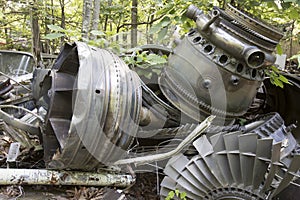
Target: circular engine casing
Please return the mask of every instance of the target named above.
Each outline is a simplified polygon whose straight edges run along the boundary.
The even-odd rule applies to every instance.
[[[72,46],[66,45],[60,55],[51,71],[52,81],[52,85],[48,92],[50,99],[44,134],[45,160],[49,168],[64,169],[81,169],[88,170],[106,165],[119,159],[126,153],[127,149],[131,144],[138,128],[140,110],[142,105],[140,80],[136,73],[130,70],[126,64],[118,57],[111,52],[107,50],[91,47],[81,42],[77,42]]]
[[[272,52],[282,36],[280,32],[254,18],[246,13],[240,11],[229,4],[227,9],[223,10],[216,7],[206,15],[195,6],[190,6],[187,12],[187,16],[196,22],[197,28],[190,31],[178,44],[174,49],[173,54],[169,55],[168,63],[163,72],[159,80],[160,88],[168,100],[178,109],[195,120],[201,121],[206,117],[211,114],[215,115],[221,119],[229,120],[241,116],[246,113],[254,98],[264,78],[264,68],[275,63],[275,57]],[[240,21],[238,16],[244,16]],[[270,38],[267,37],[271,31]]]
[[[194,35],[189,35],[183,39],[179,45],[174,49],[174,53],[169,58],[168,68],[167,66],[159,79],[160,87],[166,97],[180,110],[192,118],[198,120],[203,118],[200,115],[204,114],[204,118],[210,113],[220,116],[232,118],[243,115],[251,104],[262,79],[263,74],[257,72],[252,80],[240,76],[238,71],[234,74],[230,72],[227,68],[238,68],[238,63],[223,51],[209,43],[203,44],[193,42],[196,38],[200,37],[199,33],[194,33]],[[224,56],[227,56],[227,62],[223,61]],[[256,81],[256,76],[260,79]],[[244,69],[240,71],[242,73]]]

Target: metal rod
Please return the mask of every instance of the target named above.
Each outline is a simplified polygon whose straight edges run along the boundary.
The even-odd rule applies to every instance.
[[[117,174],[106,172],[90,172],[68,171],[64,171],[41,169],[12,169],[0,168],[0,185],[26,184],[27,185],[71,185],[94,186],[106,186],[127,187],[135,183],[135,179],[130,175],[121,174]]]
[[[192,131],[176,148],[168,152],[154,155],[142,156],[143,157],[130,158],[116,161],[116,162],[112,164],[117,165],[126,164],[130,164],[134,163],[136,165],[148,163],[152,162],[157,161],[163,160],[171,157],[177,154],[185,148],[185,146],[189,144],[209,127],[215,117],[216,116],[210,116],[207,118]]]
[[[44,119],[40,116],[32,111],[31,111],[26,108],[20,106],[10,105],[0,105],[0,109],[3,108],[9,108],[20,109],[28,113],[29,113],[34,116],[42,122],[44,123]]]
[[[22,84],[10,76],[0,71],[0,74],[6,77],[7,78],[8,78],[13,81],[17,84],[19,85],[30,92],[31,92],[31,89]]]

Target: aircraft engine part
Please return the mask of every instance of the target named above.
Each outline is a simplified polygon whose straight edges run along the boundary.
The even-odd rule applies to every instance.
[[[273,114],[273,117],[264,119],[261,125],[257,126],[256,122],[247,125],[257,128],[244,132],[240,131],[228,132],[222,132],[209,137],[205,135],[194,141],[193,145],[199,154],[191,157],[181,154],[176,157],[171,158],[166,166],[164,171],[167,176],[162,180],[160,193],[162,198],[168,196],[169,191],[173,191],[177,189],[181,192],[186,192],[188,199],[209,199],[218,200],[241,199],[245,200],[262,199],[272,199],[292,182],[295,177],[298,177],[298,173],[300,166],[300,156],[299,152],[293,152],[293,156],[289,158],[289,162],[284,162],[284,153],[282,153],[287,146],[285,142],[291,142],[292,147],[294,141],[290,141],[290,134],[284,131],[285,125],[275,124],[282,120],[278,114]],[[282,135],[281,140],[277,136],[281,129]],[[261,130],[267,135],[262,137]],[[274,134],[271,129],[276,129]]]
[[[128,67],[124,62],[110,51],[96,48],[90,47],[83,43],[77,42],[72,45],[66,45],[60,54],[50,73],[41,72],[42,79],[47,80],[48,74],[51,78],[51,81],[47,81],[50,85],[45,84],[44,88],[39,91],[47,91],[40,105],[46,104],[48,111],[46,118],[46,126],[43,132],[43,140],[45,160],[48,168],[63,169],[79,169],[90,170],[120,159],[132,142],[138,128],[140,111],[142,103],[141,96],[142,91],[139,77],[132,71]]]
[[[216,7],[210,13],[206,15],[200,10],[194,6],[190,6],[187,12],[187,16],[196,21],[197,28],[190,31],[174,49],[172,54],[169,55],[168,63],[159,79],[160,88],[169,101],[178,109],[195,120],[201,120],[210,114],[229,119],[241,116],[245,113],[251,104],[260,85],[264,78],[264,67],[272,65],[275,61],[275,57],[272,53],[280,39],[283,35],[278,30],[257,20],[246,13],[240,11],[229,5],[224,11]]]
[[[298,101],[300,97],[300,80],[299,76],[285,73],[283,75],[288,79],[291,84],[284,84],[284,88],[276,87],[272,84],[269,78],[264,80],[264,84],[265,94],[264,93],[265,98],[263,99],[264,103],[262,107],[263,112],[272,112],[276,111],[281,115],[287,124],[295,124],[297,127],[293,131],[294,135],[298,142],[300,141],[300,128],[299,124],[300,120],[300,108],[298,105]]]

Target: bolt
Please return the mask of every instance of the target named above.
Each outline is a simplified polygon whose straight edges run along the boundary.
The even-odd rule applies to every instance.
[[[234,75],[232,75],[230,79],[233,85],[238,85],[240,78]]]
[[[209,89],[211,88],[211,80],[209,79],[205,79],[202,84],[204,88]]]

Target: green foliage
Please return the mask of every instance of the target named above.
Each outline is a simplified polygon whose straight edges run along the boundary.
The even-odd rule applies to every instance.
[[[275,25],[283,28],[292,21],[295,21],[295,30],[299,30],[300,8],[300,0],[241,0],[237,1],[225,0],[205,0],[201,1],[191,0],[146,0],[138,2],[138,29],[141,36],[139,41],[139,45],[150,43],[158,43],[169,44],[175,26],[180,26],[181,30],[180,35],[186,33],[190,28],[195,26],[194,22],[185,16],[185,11],[189,5],[194,4],[205,12],[215,6],[222,6],[227,3],[235,2],[235,5]],[[31,50],[31,31],[30,18],[32,10],[39,18],[40,29],[43,47],[52,48],[51,52],[57,52],[62,44],[62,37],[66,43],[81,39],[83,1],[77,0],[69,1],[65,0],[65,5],[64,9],[66,20],[65,26],[62,29],[61,16],[61,1],[55,0],[36,0],[34,5],[24,1],[1,1],[0,24],[0,43],[8,43],[0,47],[1,48],[13,48],[23,50]],[[129,45],[123,46],[116,40],[112,41],[111,37],[124,32],[130,32],[131,24],[131,1],[111,0],[106,1],[101,1],[100,21],[97,30],[93,30],[89,33],[92,39],[84,42],[100,47],[111,48],[118,51],[122,51],[122,48],[129,48]],[[299,31],[294,31],[283,39],[288,41],[291,37],[296,39]],[[286,53],[283,48],[277,52]],[[291,58],[299,59],[298,54]]]
[[[284,87],[284,84],[291,84],[286,77],[285,77],[281,74],[279,69],[274,66],[271,66],[269,69],[265,70],[265,73],[269,76],[271,83],[282,88]]]
[[[283,50],[280,44],[279,44],[276,46],[276,50],[277,54],[282,55],[283,54]]]
[[[160,75],[162,68],[167,62],[166,56],[160,56],[156,54],[150,53],[147,51],[142,51],[142,49],[136,48],[132,50],[134,52],[129,56],[125,56],[124,59],[125,63],[127,64],[135,71],[141,76],[146,77],[144,78],[151,79],[153,75],[154,74]]]
[[[297,59],[298,63],[298,68],[300,68],[300,52],[297,52],[299,53],[294,55],[290,58],[288,59],[290,60]]]
[[[106,36],[104,35],[106,34],[101,31],[97,30],[93,30],[90,32],[92,35],[99,36]]]
[[[48,34],[43,38],[46,39],[52,40],[55,39],[60,38],[66,35],[62,33],[50,33]]]
[[[47,25],[48,28],[53,31],[61,32],[65,32],[67,31],[59,26],[55,25],[50,24],[52,25]]]
[[[52,31],[55,33],[50,33],[44,36],[44,39],[53,40],[54,40],[58,39],[62,37],[66,37],[68,42],[72,42],[77,41],[81,39],[81,35],[79,31],[76,31],[68,29],[64,29],[56,25],[48,25],[47,27]],[[86,40],[84,39],[82,40],[90,45],[95,46],[102,48],[108,48],[113,46],[114,45],[110,46],[110,43],[105,39],[106,35],[104,32],[97,30],[93,30],[89,33],[92,35],[96,36],[96,38],[94,39],[90,39]],[[118,48],[111,48],[115,50]]]
[[[284,3],[295,3],[299,5],[300,7],[300,0],[283,0]]]
[[[185,192],[181,192],[177,189],[174,190],[176,191],[171,191],[169,192],[167,197],[164,199],[167,200],[178,199],[182,200],[186,200],[186,194]]]
[[[161,43],[162,44],[164,39],[168,38],[170,39],[175,26],[179,26],[182,30],[183,35],[186,32],[195,25],[193,21],[185,16],[186,9],[187,9],[189,5],[193,4],[198,5],[201,9],[205,9],[205,10],[211,7],[212,6],[209,6],[211,1],[204,1],[200,4],[200,6],[198,1],[188,0],[174,0],[162,5],[161,7],[158,7],[154,15],[158,17],[163,16],[153,24],[152,25],[149,34],[152,34],[157,37],[157,41]]]

